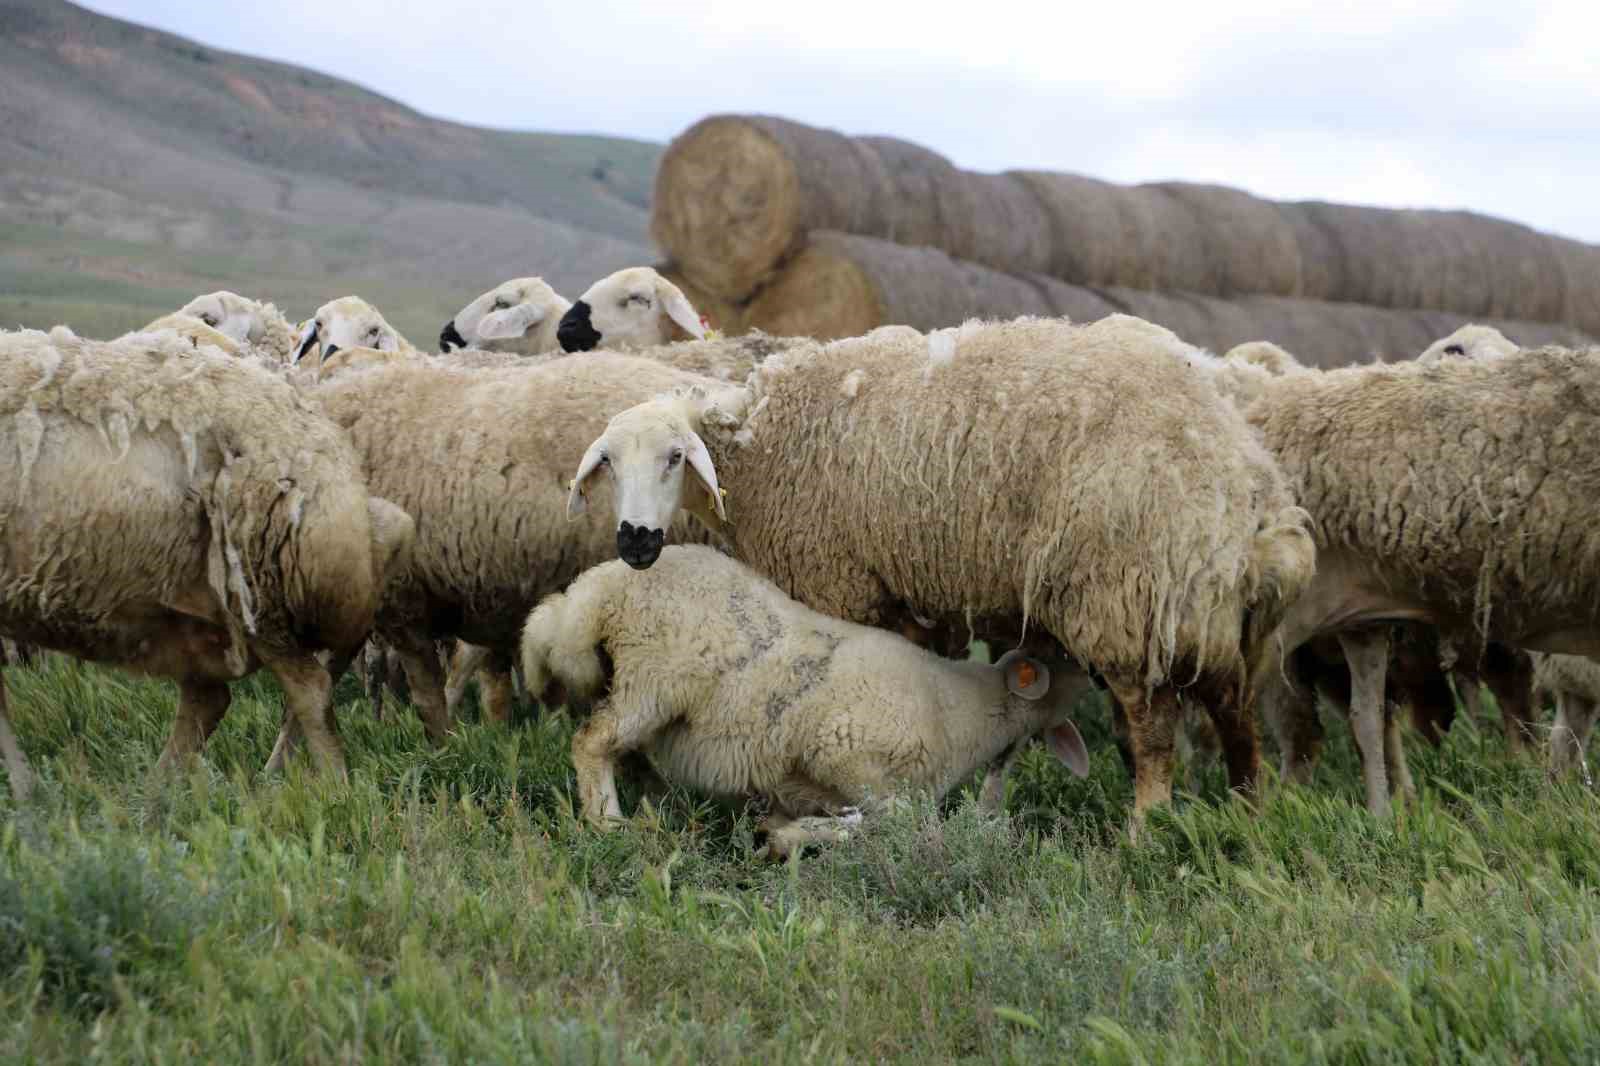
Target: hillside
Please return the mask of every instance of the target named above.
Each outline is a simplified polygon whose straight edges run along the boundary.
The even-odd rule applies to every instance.
[[[96,14],[60,0],[0,0],[0,324],[40,326],[64,321],[93,336],[133,327],[203,291],[225,286],[273,300],[298,317],[329,297],[356,291],[378,303],[401,330],[422,343],[468,298],[506,277],[538,273],[570,295],[613,268],[652,259],[647,233],[649,188],[660,147],[623,139],[488,130],[437,120],[336,77],[202,46],[183,38]]]

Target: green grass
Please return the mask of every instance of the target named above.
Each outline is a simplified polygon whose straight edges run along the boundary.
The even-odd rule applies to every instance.
[[[150,776],[171,717],[172,689],[52,658],[37,670],[7,671],[15,724],[43,782],[21,810],[0,799],[0,1058],[9,1061],[581,1062],[1056,1061],[1103,1063],[1559,1063],[1600,1059],[1600,806],[1593,795],[1503,755],[1496,731],[1461,726],[1437,752],[1414,744],[1420,802],[1387,822],[1363,813],[1347,730],[1330,722],[1330,750],[1313,789],[1276,791],[1259,812],[1227,799],[1214,769],[1134,846],[1122,834],[1129,787],[1098,712],[1084,711],[1093,758],[1089,779],[1071,779],[1035,750],[1021,764],[1006,817],[989,817],[958,795],[939,808],[916,803],[848,843],[776,867],[753,862],[755,813],[676,792],[623,796],[634,821],[609,835],[575,823],[563,716],[508,729],[468,722],[443,750],[429,752],[409,715],[375,720],[350,679],[338,691],[352,778],[341,786],[294,771],[279,781],[258,777],[277,727],[277,691],[265,680],[243,682],[204,762],[169,780]]]

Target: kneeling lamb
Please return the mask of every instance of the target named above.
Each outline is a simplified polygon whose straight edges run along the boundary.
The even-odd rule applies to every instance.
[[[1053,752],[1080,776],[1087,773],[1089,755],[1067,712],[1091,682],[1059,659],[1053,667],[1013,651],[993,665],[943,659],[888,631],[839,620],[806,608],[746,566],[704,545],[666,546],[653,568],[640,574],[618,559],[594,567],[531,612],[522,638],[522,661],[530,693],[557,679],[575,696],[605,696],[572,741],[583,815],[599,824],[622,818],[614,778],[617,760],[625,751],[643,751],[663,777],[721,795],[765,794],[773,804],[767,851],[776,857],[810,841],[835,840],[901,790],[923,788],[940,795],[1035,734],[1044,734]]]

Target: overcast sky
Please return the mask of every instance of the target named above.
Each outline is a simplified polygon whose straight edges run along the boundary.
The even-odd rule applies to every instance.
[[[1182,179],[1228,183],[1270,197],[1477,210],[1600,243],[1600,8],[1596,0],[1329,2],[1325,0],[1100,0],[1035,4],[998,0],[954,4],[824,0],[770,4],[741,0],[473,0],[457,5],[369,0],[284,0],[248,5],[207,0],[92,0],[93,9],[185,35],[213,46],[289,61],[348,78],[436,116],[499,127],[615,134],[665,142],[706,113],[762,111],[851,132],[891,134],[935,148],[963,167],[984,170],[1030,167],[1074,171],[1123,182]]]

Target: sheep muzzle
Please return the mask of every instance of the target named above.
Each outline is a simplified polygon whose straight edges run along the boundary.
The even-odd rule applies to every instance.
[[[634,569],[642,570],[650,567],[660,555],[664,540],[664,530],[658,529],[652,530],[623,521],[618,525],[617,548],[619,557]]]
[[[468,348],[467,342],[458,331],[453,318],[444,325],[439,336],[440,351],[447,353],[454,348]]]
[[[585,300],[579,300],[567,310],[560,321],[557,331],[557,338],[563,350],[570,353],[594,350],[600,344],[601,336],[593,327],[591,319],[591,307]]]

